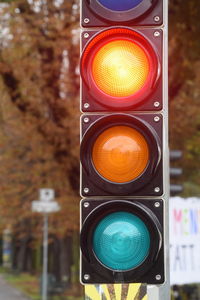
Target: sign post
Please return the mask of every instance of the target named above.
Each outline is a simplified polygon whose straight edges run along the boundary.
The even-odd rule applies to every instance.
[[[39,192],[39,201],[33,201],[32,204],[32,211],[35,212],[42,213],[44,217],[43,239],[43,266],[42,287],[42,300],[47,300],[47,292],[48,284],[47,280],[48,270],[48,214],[50,213],[57,212],[61,209],[60,208],[59,204],[55,201],[54,202],[55,193],[53,189],[40,189]]]

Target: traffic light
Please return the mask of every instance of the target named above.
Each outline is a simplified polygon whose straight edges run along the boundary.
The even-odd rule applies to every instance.
[[[81,194],[84,196],[110,196],[114,195],[139,196],[157,196],[163,194],[163,175],[162,152],[162,114],[151,114],[153,113],[146,114],[110,113],[101,115],[97,114],[83,115],[81,120],[82,128],[81,158],[82,166],[82,175]]]
[[[81,184],[80,191],[83,198],[81,205],[81,280],[82,284],[115,283],[132,283],[136,282],[154,284],[162,284],[165,280],[165,226],[166,218],[164,217],[167,198],[167,169],[168,165],[167,154],[168,147],[167,136],[168,109],[167,104],[166,25],[166,18],[167,12],[163,13],[163,9],[166,5],[166,0],[108,0],[81,0],[81,23],[83,27],[81,35],[81,59],[80,63],[81,81],[81,133],[80,157],[81,161]]]
[[[116,199],[108,200],[84,199],[81,203],[82,220],[81,241],[82,257],[81,276],[81,280],[83,284],[100,283],[131,283],[136,282],[153,284],[164,283],[164,269],[163,258],[164,254],[163,241],[163,200],[157,199]]]
[[[82,34],[82,48],[83,48],[80,67],[82,79],[81,100],[81,107],[83,112],[127,111],[159,111],[163,108],[162,89],[162,54],[163,34],[161,29],[156,30],[152,28],[139,29],[135,29],[124,27],[113,27],[99,30],[85,30]]]

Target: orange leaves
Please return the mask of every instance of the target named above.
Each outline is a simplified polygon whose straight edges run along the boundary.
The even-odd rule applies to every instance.
[[[9,222],[14,225],[28,218],[35,218],[31,211],[31,202],[38,198],[38,188],[54,188],[56,192],[56,197],[62,208],[61,212],[52,216],[53,225],[52,230],[57,232],[61,235],[78,229],[78,213],[79,199],[73,182],[78,180],[78,155],[79,139],[78,134],[79,130],[78,119],[78,97],[79,89],[77,72],[79,50],[76,44],[72,43],[74,36],[73,28],[77,26],[73,22],[78,21],[78,16],[74,9],[74,1],[64,1],[60,7],[53,5],[51,1],[47,2],[46,6],[37,11],[34,9],[34,5],[30,5],[24,0],[13,2],[6,9],[10,17],[5,25],[12,36],[8,44],[1,47],[0,52],[0,80],[1,102],[0,125],[0,161],[1,165],[0,182],[0,218],[5,224]],[[63,53],[67,54],[68,64],[64,58]]]

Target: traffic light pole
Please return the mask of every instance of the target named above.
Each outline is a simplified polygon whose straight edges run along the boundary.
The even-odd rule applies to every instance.
[[[164,130],[163,147],[164,167],[163,165],[164,173],[164,186],[165,196],[164,194],[165,202],[165,227],[164,225],[165,230],[164,234],[166,247],[165,250],[165,272],[166,280],[164,285],[158,286],[148,286],[148,300],[170,300],[170,272],[169,265],[170,267],[169,256],[169,204],[170,186],[169,173],[170,175],[169,164],[169,157],[168,134],[168,77],[168,0],[165,0],[163,4],[164,4],[164,26],[163,30],[164,34],[163,49],[163,68],[164,72],[163,77],[164,78],[163,83],[163,102],[167,105],[164,105],[165,109],[163,113],[164,119],[166,119]]]

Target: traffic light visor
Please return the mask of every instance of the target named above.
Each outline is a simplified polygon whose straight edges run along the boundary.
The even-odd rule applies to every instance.
[[[98,0],[98,2],[106,8],[107,8],[113,11],[124,11],[129,10],[134,8],[144,0]]]
[[[150,248],[150,234],[144,222],[140,218],[133,214],[128,212],[116,212],[108,215],[101,220],[97,225],[94,231],[93,238],[93,249],[96,256],[99,261],[104,265],[112,270],[125,271],[135,268],[141,265],[148,255]]]
[[[143,135],[137,130],[128,126],[113,126],[103,131],[97,138],[94,144],[92,151],[92,159],[96,170],[101,176],[110,181],[118,183],[125,183],[134,180],[142,174],[146,168],[148,164],[149,158],[149,150],[147,142]]]
[[[93,78],[96,84],[101,91],[110,96],[117,97],[128,97],[134,94],[143,88],[145,84],[148,77],[150,71],[148,58],[144,50],[140,46],[135,43],[131,41],[121,39],[119,40],[111,41],[102,46],[96,53],[93,60],[92,66],[92,70]]]

